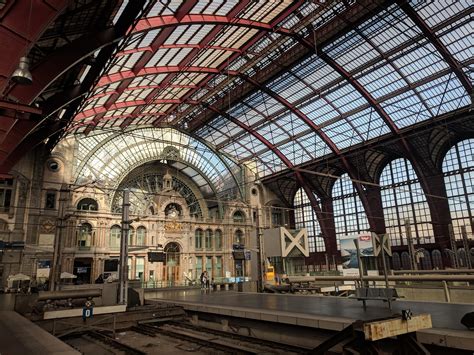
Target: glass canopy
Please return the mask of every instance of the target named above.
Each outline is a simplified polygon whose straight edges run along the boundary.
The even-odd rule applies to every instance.
[[[206,145],[195,139],[174,129],[162,129],[149,127],[119,132],[110,132],[91,134],[86,137],[78,137],[78,145],[75,166],[76,183],[80,184],[86,181],[95,181],[104,183],[111,187],[117,187],[131,170],[148,162],[159,160],[181,171],[193,180],[205,196],[216,194],[222,196],[239,194],[239,167],[230,159],[224,158]]]
[[[371,10],[376,14],[358,23],[351,23],[350,11],[369,11],[357,1],[318,2],[314,1],[279,2],[221,1],[157,1],[145,17],[141,18],[123,41],[119,50],[87,99],[70,128],[71,133],[86,133],[95,146],[112,133],[101,133],[98,139],[89,133],[93,130],[107,132],[116,128],[170,125],[185,130],[192,126],[192,134],[206,141],[216,149],[257,170],[260,176],[266,176],[297,165],[343,151],[388,134],[397,134],[402,130],[446,113],[458,110],[471,104],[473,61],[472,32],[472,4],[468,1],[441,4],[437,2],[409,1],[407,8],[394,4]],[[214,181],[220,190],[229,179],[228,169],[217,165],[218,159],[196,153],[181,136],[177,142],[184,156]],[[115,178],[122,161],[113,159],[115,165],[103,164],[103,155],[93,155],[99,165],[90,164],[81,167],[82,173]],[[346,29],[327,40],[327,25],[336,19],[345,24]],[[122,150],[123,141],[118,136],[100,154]],[[144,154],[133,136],[128,140],[132,155]],[[278,63],[292,53],[296,57],[299,52],[305,54],[289,66]],[[267,71],[277,72],[262,84],[258,78]],[[239,96],[247,86],[253,87],[245,94]],[[143,135],[152,134],[152,130],[144,130]],[[157,144],[156,153],[165,147]]]

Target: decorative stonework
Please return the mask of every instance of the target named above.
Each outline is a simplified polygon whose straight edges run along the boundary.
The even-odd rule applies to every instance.
[[[183,229],[182,223],[174,220],[172,221],[166,221],[164,227],[165,231],[169,232],[173,232],[180,231]]]

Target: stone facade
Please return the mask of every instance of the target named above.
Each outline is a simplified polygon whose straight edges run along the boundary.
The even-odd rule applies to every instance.
[[[10,179],[11,201],[0,212],[0,239],[4,241],[21,241],[25,243],[24,249],[3,251],[0,267],[2,282],[6,287],[8,275],[20,273],[45,279],[53,262],[53,249],[55,238],[59,238],[61,271],[76,275],[81,283],[92,283],[103,273],[117,274],[119,257],[121,214],[112,212],[113,195],[121,192],[113,191],[107,186],[99,185],[92,181],[82,185],[75,184],[73,164],[74,158],[74,140],[66,140],[50,155],[39,149],[24,157],[14,170]],[[210,210],[205,202],[201,216],[192,215],[184,197],[173,188],[173,177],[170,172],[163,176],[162,187],[151,203],[153,207],[144,215],[131,214],[131,230],[128,258],[129,278],[149,283],[183,283],[199,279],[201,271],[208,270],[211,277],[217,279],[227,277],[250,275],[250,261],[236,267],[232,255],[233,244],[240,242],[249,248],[250,236],[255,233],[256,211],[261,210],[260,226],[266,228],[289,223],[287,210],[276,219],[272,217],[272,208],[264,207],[276,202],[281,205],[272,193],[259,184],[252,183],[255,178],[247,170],[243,177],[248,183],[243,183],[244,199],[221,202],[219,214],[214,206]],[[166,253],[166,262],[148,262],[148,252],[155,251],[162,246]],[[196,186],[188,186],[195,193],[200,201],[204,201]],[[182,176],[185,185],[192,185],[192,179]]]

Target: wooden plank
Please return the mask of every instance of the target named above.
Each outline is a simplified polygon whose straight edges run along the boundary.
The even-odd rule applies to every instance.
[[[403,334],[414,332],[421,329],[432,328],[431,315],[429,314],[414,315],[410,320],[404,320],[400,318],[389,319],[364,323],[362,327],[366,340],[374,341]]]
[[[44,312],[44,319],[70,318],[71,317],[81,317],[83,312],[82,308],[76,308],[74,309],[70,309]],[[126,311],[126,305],[117,305],[113,306],[106,306],[94,307],[93,311],[93,315],[107,314],[114,313],[120,313]]]

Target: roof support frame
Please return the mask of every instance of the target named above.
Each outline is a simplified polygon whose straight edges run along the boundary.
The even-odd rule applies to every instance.
[[[277,148],[265,138],[257,132],[231,115],[212,106],[203,103],[203,106],[234,123],[246,131],[253,136],[263,144],[267,146],[274,154],[278,156],[283,163],[292,171],[298,183],[304,190],[310,202],[312,207],[316,214],[322,230],[324,229],[325,233],[323,232],[326,249],[330,250],[329,238],[325,237],[330,233],[326,233],[326,225],[321,208],[318,202],[314,196],[313,192],[301,174],[293,165],[289,159]]]
[[[343,164],[344,168],[352,179],[358,180],[359,177],[355,168],[346,158],[328,136],[312,121],[303,113],[279,95],[267,87],[248,77],[240,73],[240,75],[243,79],[253,84],[260,90],[266,93],[299,117],[301,119],[324,141],[336,156],[338,156]],[[357,181],[352,181],[360,197],[366,211],[368,212],[367,215],[372,215],[371,208],[363,187],[361,183]],[[371,227],[376,225],[376,221],[369,219]]]

